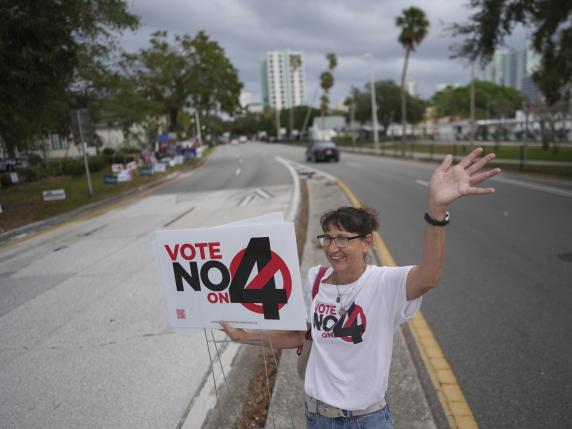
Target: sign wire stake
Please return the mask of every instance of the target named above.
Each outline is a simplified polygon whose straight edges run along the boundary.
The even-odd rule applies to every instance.
[[[267,385],[268,397],[269,404],[271,403],[272,397],[270,389],[268,373],[264,345],[264,338],[262,335],[260,345],[262,353],[264,365],[266,384]],[[273,429],[276,429],[275,419],[273,410],[270,414],[272,419],[273,427]],[[270,405],[269,407],[269,412],[270,410]]]
[[[211,335],[217,355],[218,360],[219,364],[223,377],[225,385],[229,395],[229,399],[230,401],[232,397],[233,407],[233,412],[236,422],[236,426],[238,429],[240,421],[236,408],[235,399],[231,393],[223,367],[218,348],[216,344],[216,343],[213,331],[211,329]]]
[[[218,392],[215,375],[214,372],[214,367],[211,355],[210,347],[208,343],[208,337],[206,331],[206,329],[203,329],[204,334],[210,362],[210,367],[213,379],[213,383],[215,391],[216,400],[217,408],[222,427],[224,427],[224,420],[221,412]]]

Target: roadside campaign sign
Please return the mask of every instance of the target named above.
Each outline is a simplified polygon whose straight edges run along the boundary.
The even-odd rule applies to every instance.
[[[271,214],[217,227],[186,230],[171,230],[157,231],[154,246],[157,263],[165,291],[169,321],[176,332],[184,333],[191,329],[201,328],[220,329],[219,321],[226,320],[234,326],[249,329],[265,329],[306,330],[306,318],[293,224],[281,221],[282,215]]]

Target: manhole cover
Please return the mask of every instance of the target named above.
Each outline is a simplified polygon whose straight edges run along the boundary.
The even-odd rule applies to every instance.
[[[568,262],[572,263],[572,252],[567,252],[569,253],[564,253],[558,254],[558,258],[566,262]]]

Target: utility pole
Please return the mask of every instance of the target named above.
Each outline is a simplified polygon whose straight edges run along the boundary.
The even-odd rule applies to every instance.
[[[86,175],[87,178],[89,195],[92,196],[94,195],[90,174],[89,165],[87,155],[86,144],[83,133],[83,129],[81,121],[80,109],[76,109],[76,115],[78,124],[80,139],[80,143],[82,147],[83,156]]]
[[[201,130],[200,117],[198,112],[199,111],[195,109],[195,118],[197,134],[198,141],[200,146],[202,146],[202,135]]]
[[[370,83],[370,89],[372,112],[372,123],[373,127],[374,147],[375,151],[379,151],[378,125],[377,118],[377,108],[376,101],[375,86],[373,74],[373,56],[369,53],[365,54],[369,61]]]
[[[352,90],[351,109],[351,130],[352,144],[355,148],[356,143],[355,126],[355,94]]]
[[[280,111],[277,104],[275,111],[276,111],[276,129],[277,127],[276,134],[276,138],[278,142],[280,139]]]

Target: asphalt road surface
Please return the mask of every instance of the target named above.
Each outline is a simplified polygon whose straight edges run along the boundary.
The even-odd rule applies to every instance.
[[[485,428],[553,428],[572,427],[572,344],[570,332],[572,325],[572,186],[563,187],[526,176],[505,173],[492,183],[496,190],[495,195],[466,198],[451,206],[451,223],[447,228],[447,263],[441,286],[424,298],[422,310],[448,360],[480,427]],[[419,256],[428,181],[436,165],[342,153],[340,163],[321,163],[314,166],[343,180],[363,203],[376,209],[380,215],[380,232],[398,265],[415,264]],[[304,163],[304,154],[300,148],[282,148],[282,156]]]
[[[64,225],[19,244],[0,248],[0,428],[88,427],[197,428],[216,403],[212,391],[209,358],[202,331],[186,336],[172,334],[168,324],[164,296],[152,252],[153,231],[166,228],[188,228],[215,225],[275,211],[287,212],[292,196],[292,178],[286,167],[271,156],[261,144],[220,147],[205,165],[148,196],[113,208],[105,214]],[[238,345],[226,343],[211,351],[228,371],[238,350]],[[214,369],[220,382],[219,366]]]
[[[274,155],[305,163],[303,149],[281,145],[250,144],[220,147],[202,168],[132,204],[120,206],[103,215],[56,229],[19,245],[0,250],[0,427],[173,427],[200,421],[212,404],[204,388],[209,356],[197,345],[201,339],[175,336],[169,330],[163,305],[156,306],[163,298],[150,249],[153,231],[162,228],[185,228],[211,225],[276,210],[287,210],[292,180],[286,168],[274,159]],[[425,298],[422,309],[481,428],[572,427],[572,343],[569,332],[572,322],[572,191],[526,177],[506,174],[494,183],[496,195],[461,200],[451,207],[451,224],[447,228],[447,263],[442,285]],[[398,264],[415,264],[419,255],[427,183],[434,165],[348,154],[343,153],[340,162],[314,165],[346,182],[360,200],[380,212],[382,236]],[[223,360],[230,361],[235,351],[229,347]]]

